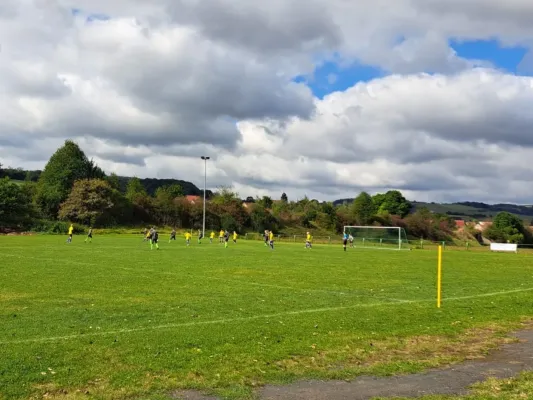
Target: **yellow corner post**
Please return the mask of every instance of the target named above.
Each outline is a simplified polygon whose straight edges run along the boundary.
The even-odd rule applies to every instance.
[[[442,289],[441,291],[442,283],[442,246],[438,245],[438,260],[437,281],[437,307],[440,308],[441,306],[441,295]]]

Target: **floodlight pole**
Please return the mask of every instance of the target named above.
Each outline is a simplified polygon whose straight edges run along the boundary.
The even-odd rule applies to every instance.
[[[203,201],[203,212],[202,237],[206,238],[205,237],[205,233],[206,213],[206,191],[207,171],[207,161],[211,158],[207,156],[202,156],[201,159],[204,160],[204,180]]]

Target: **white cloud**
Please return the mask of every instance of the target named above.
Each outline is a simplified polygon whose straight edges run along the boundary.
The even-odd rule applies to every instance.
[[[397,187],[416,199],[446,200],[457,199],[529,202],[533,194],[524,182],[529,174],[523,165],[533,156],[532,122],[533,80],[492,70],[487,62],[461,59],[449,46],[449,38],[462,40],[497,38],[506,45],[533,45],[533,6],[530,1],[462,0],[413,0],[348,2],[343,0],[277,0],[265,3],[236,0],[156,0],[148,2],[129,0],[8,0],[0,3],[0,163],[39,169],[65,138],[75,138],[104,169],[127,175],[183,178],[201,183],[203,170],[198,155],[210,154],[209,179],[213,185],[232,184],[244,195],[265,194],[333,198],[350,196],[362,189],[377,191]],[[373,65],[393,74],[316,100],[305,85],[291,82],[295,75],[312,76],[315,66],[334,57],[346,66],[353,62]],[[526,70],[533,65],[528,55],[520,66]],[[343,77],[331,75],[330,84]]]

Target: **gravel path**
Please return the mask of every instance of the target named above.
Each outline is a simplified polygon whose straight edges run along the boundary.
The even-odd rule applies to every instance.
[[[529,330],[516,332],[513,336],[519,339],[518,343],[506,344],[483,359],[469,361],[446,368],[428,370],[423,373],[381,378],[366,376],[359,377],[350,382],[342,381],[300,381],[293,384],[280,386],[268,385],[259,390],[258,395],[259,399],[264,400],[367,400],[377,397],[416,397],[433,394],[466,394],[471,385],[491,377],[502,379],[512,377],[523,371],[533,370],[533,331]],[[196,392],[181,392],[176,398],[186,400],[216,400],[216,398],[204,396]]]

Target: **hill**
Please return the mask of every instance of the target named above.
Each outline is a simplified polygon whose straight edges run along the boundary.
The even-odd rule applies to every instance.
[[[413,206],[411,212],[415,212],[418,209],[424,207],[435,213],[441,214],[445,214],[455,219],[462,219],[467,221],[476,220],[487,220],[491,219],[500,212],[505,211],[517,215],[529,224],[533,219],[533,205],[497,204],[488,204],[480,202],[470,202],[468,201],[452,203],[443,203],[410,201]],[[335,200],[333,205],[340,205],[344,203],[349,203],[353,202],[353,198]]]
[[[417,208],[426,207],[431,211],[436,213],[445,214],[456,219],[473,220],[486,220],[491,219],[500,212],[505,211],[517,215],[529,224],[533,218],[533,206],[529,205],[501,204],[488,204],[477,202],[467,202],[447,203],[436,203],[412,202],[414,212]]]
[[[149,195],[153,196],[158,188],[166,185],[179,184],[182,188],[185,195],[203,195],[203,190],[200,189],[192,183],[187,181],[175,179],[167,179],[145,178],[140,180],[143,186]],[[20,168],[6,168],[0,170],[0,178],[7,177],[17,182],[28,181],[37,182],[40,176],[42,171],[39,170],[31,171],[24,170]],[[118,176],[120,190],[125,193],[128,182],[133,178],[131,177]],[[212,195],[212,192],[208,190],[206,194],[208,197]]]

